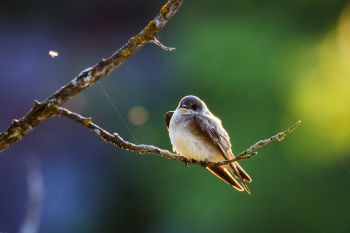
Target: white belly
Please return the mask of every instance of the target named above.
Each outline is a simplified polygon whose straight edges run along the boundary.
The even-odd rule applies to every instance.
[[[204,161],[206,160],[214,162],[222,161],[223,159],[218,150],[214,145],[210,144],[202,138],[195,135],[190,132],[187,122],[182,122],[181,124],[175,123],[175,117],[176,117],[175,113],[170,122],[169,133],[170,138],[173,148],[173,150],[185,157],[189,159],[194,159],[198,161]]]

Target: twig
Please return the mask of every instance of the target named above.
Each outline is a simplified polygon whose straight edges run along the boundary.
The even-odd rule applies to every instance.
[[[158,15],[146,25],[144,29],[136,35],[130,38],[126,44],[108,58],[100,61],[93,66],[84,70],[75,78],[70,82],[66,84],[40,104],[36,102],[27,114],[19,120],[13,120],[9,127],[5,131],[0,134],[0,152],[4,150],[13,144],[21,140],[23,136],[27,135],[33,128],[54,114],[50,109],[50,105],[55,105],[60,106],[72,97],[84,90],[92,86],[96,82],[107,75],[122,64],[139,50],[146,44],[153,40],[159,31],[161,30],[177,11],[183,2],[182,0],[169,0],[161,9]]]
[[[221,162],[218,163],[214,166],[220,166],[231,163],[232,162],[245,159],[250,158],[256,155],[257,155],[256,149],[257,150],[262,147],[273,141],[281,141],[290,133],[295,129],[301,124],[301,121],[299,120],[293,125],[284,131],[277,134],[266,139],[262,140],[259,141],[238,155],[235,159]]]
[[[154,36],[153,40],[150,40],[149,42],[154,44],[161,48],[162,49],[166,51],[170,51],[171,52],[175,50],[177,48],[172,47],[168,47],[164,45],[155,37]]]
[[[118,148],[134,152],[138,154],[156,154],[162,157],[167,159],[180,161],[186,164],[196,164],[205,167],[218,166],[222,166],[233,162],[250,158],[257,154],[256,150],[264,146],[273,141],[279,140],[279,141],[283,139],[298,126],[301,122],[299,121],[290,127],[286,130],[275,135],[267,139],[259,141],[240,154],[235,158],[231,160],[218,162],[205,161],[189,160],[185,157],[171,152],[167,150],[151,145],[139,144],[139,145],[129,142],[125,140],[120,136],[116,133],[110,133],[93,122],[91,118],[86,118],[79,114],[70,111],[64,108],[56,106],[51,106],[53,112],[57,115],[76,122],[86,127],[107,143],[112,144]]]

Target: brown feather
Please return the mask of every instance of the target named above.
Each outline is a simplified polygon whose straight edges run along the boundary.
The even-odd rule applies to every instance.
[[[174,113],[174,111],[168,111],[166,114],[165,119],[165,123],[168,130],[169,130],[169,127],[170,121]]]
[[[249,183],[253,182],[252,181],[251,177],[249,175],[238,163],[239,162],[235,162],[235,164],[237,168],[239,173],[243,179],[245,181]]]
[[[227,183],[231,185],[236,189],[239,191],[244,191],[244,189],[239,182],[237,182],[226,168],[220,167],[207,167],[207,168],[211,173],[215,175],[222,180]]]

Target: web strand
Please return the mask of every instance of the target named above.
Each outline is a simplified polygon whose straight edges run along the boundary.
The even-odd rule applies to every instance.
[[[132,139],[137,143],[138,143],[138,141],[127,124],[120,112],[116,106],[116,105],[112,100],[110,96],[106,90],[101,83],[102,82],[99,82],[97,83],[100,88],[109,102],[113,108],[114,112],[118,115],[123,124],[127,130]]]

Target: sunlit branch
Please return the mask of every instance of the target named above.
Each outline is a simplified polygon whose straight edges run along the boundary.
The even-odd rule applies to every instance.
[[[257,150],[262,147],[274,141],[281,141],[290,133],[295,129],[301,124],[301,121],[297,121],[296,123],[284,131],[281,132],[266,139],[261,140],[256,143],[238,155],[234,159],[220,162],[215,164],[215,166],[220,166],[234,162],[240,160],[242,160],[253,157],[253,156],[257,155]]]
[[[233,162],[250,158],[258,153],[255,151],[271,142],[276,140],[281,141],[301,123],[300,121],[291,126],[286,130],[268,138],[268,139],[261,140],[250,147],[246,150],[241,153],[235,158],[231,160],[219,162],[203,161],[190,160],[183,156],[173,153],[169,151],[152,145],[140,144],[135,144],[127,141],[122,138],[119,134],[115,133],[111,133],[94,123],[91,118],[87,118],[79,114],[70,111],[64,108],[56,106],[50,106],[55,115],[60,116],[65,118],[76,122],[84,126],[94,133],[104,141],[108,143],[112,144],[118,148],[134,152],[138,154],[156,154],[168,159],[173,160],[181,161],[187,164],[196,164],[204,167],[217,166],[222,166]]]

